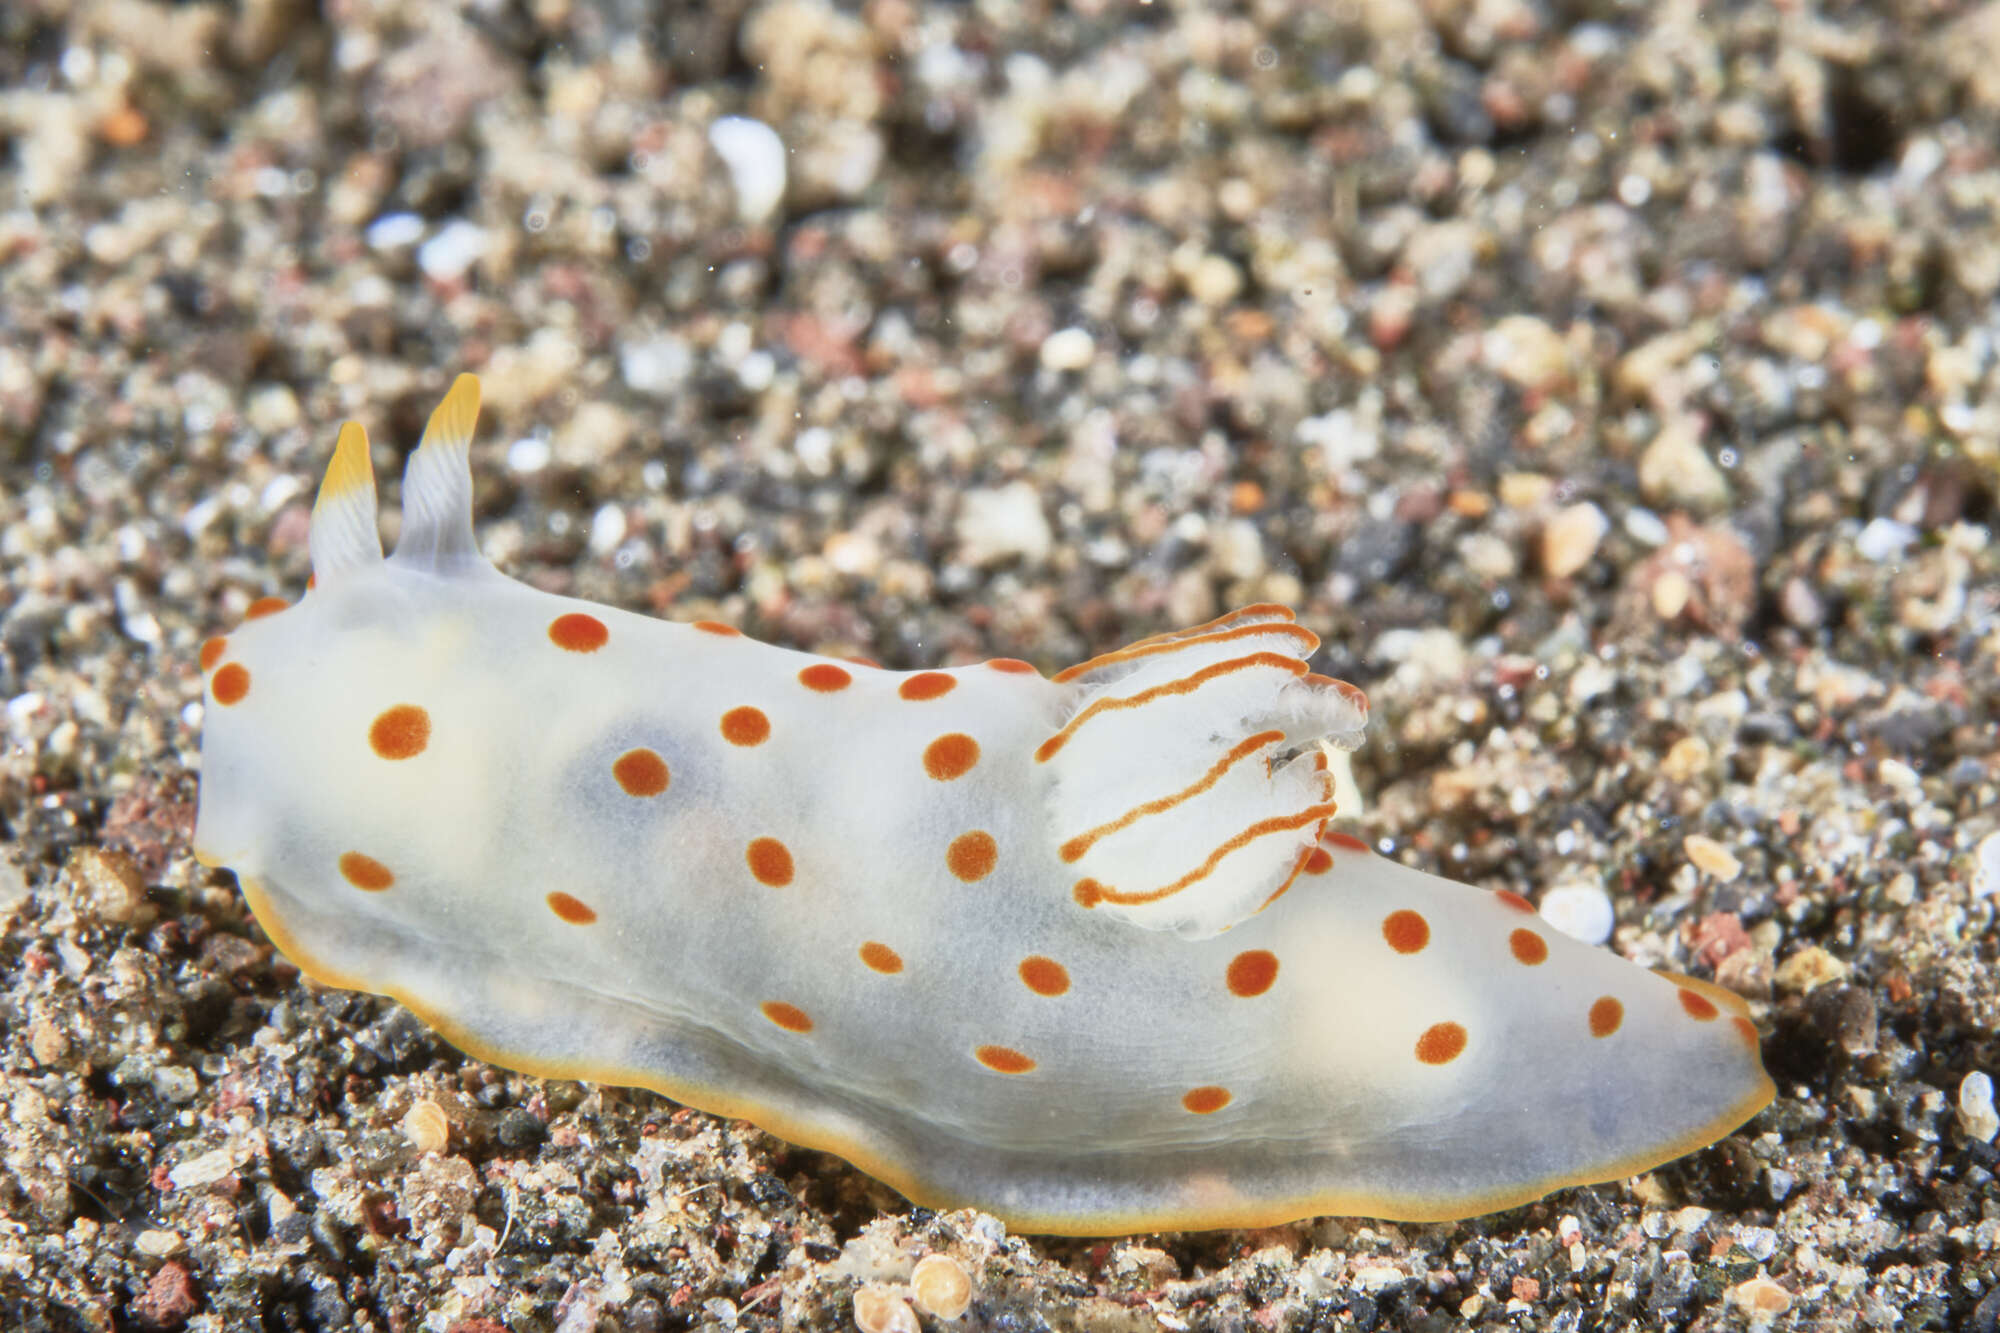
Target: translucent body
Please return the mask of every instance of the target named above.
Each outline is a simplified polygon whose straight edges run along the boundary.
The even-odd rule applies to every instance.
[[[904,674],[758,644],[723,627],[672,624],[537,592],[497,574],[472,548],[465,446],[477,389],[461,379],[411,463],[398,556],[381,560],[364,440],[344,436],[314,518],[315,591],[211,644],[198,852],[237,871],[258,917],[293,961],[322,981],[395,995],[476,1056],[536,1073],[641,1085],[846,1157],[922,1203],[980,1205],[1023,1229],[1079,1233],[1270,1223],[1329,1211],[1419,1220],[1463,1216],[1645,1169],[1724,1134],[1769,1100],[1752,1028],[1725,992],[1648,972],[1543,927],[1525,903],[1402,868],[1325,829],[1332,801],[1316,745],[1357,741],[1365,706],[1351,688],[1303,673],[1315,642],[1279,608],[1258,608],[1046,678],[1013,662]]]

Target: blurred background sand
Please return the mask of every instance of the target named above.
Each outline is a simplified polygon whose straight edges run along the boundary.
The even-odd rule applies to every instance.
[[[15,1329],[528,1329],[853,1328],[856,1279],[903,1280],[923,1252],[950,1254],[972,1278],[971,1328],[1979,1328],[2000,1323],[1990,1083],[1997,1056],[1994,471],[2000,452],[2000,4],[1489,0],[1187,4],[764,0],[759,3],[29,0],[0,7],[0,892],[0,1321]],[[1046,668],[1252,600],[1286,601],[1329,643],[1316,664],[1373,696],[1360,831],[1412,864],[1534,897],[1564,928],[1749,996],[1781,1097],[1738,1135],[1644,1179],[1447,1227],[1328,1220],[1256,1233],[1051,1242],[909,1207],[844,1164],[639,1093],[529,1080],[465,1060],[390,1003],[311,988],[272,951],[228,879],[188,858],[202,694],[193,650],[259,598],[303,589],[307,508],[342,417],[369,425],[393,538],[397,466],[453,374],[481,372],[488,402],[474,456],[482,543],[502,567],[543,587],[905,668],[1012,655]]]

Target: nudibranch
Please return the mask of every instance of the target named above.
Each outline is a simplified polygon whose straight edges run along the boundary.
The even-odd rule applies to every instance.
[[[1728,1134],[1773,1096],[1744,1004],[1713,984],[1655,973],[1555,932],[1515,893],[1485,891],[1407,869],[1337,830],[1325,749],[1359,744],[1367,715],[1360,691],[1307,670],[1318,641],[1285,608],[1263,604],[1045,676],[1017,659],[906,673],[762,644],[719,622],[671,623],[534,590],[496,571],[474,543],[469,455],[479,384],[460,376],[406,466],[400,541],[385,560],[366,433],[345,425],[312,512],[310,589],[298,604],[257,603],[242,627],[202,645],[206,700],[196,855],[234,870],[257,917],[284,954],[322,983],[392,995],[473,1056],[534,1074],[641,1086],[845,1158],[921,1204],[981,1207],[1024,1231],[1079,1234],[1262,1225],[1328,1213],[1439,1221],[1506,1208],[1559,1188],[1631,1176]]]

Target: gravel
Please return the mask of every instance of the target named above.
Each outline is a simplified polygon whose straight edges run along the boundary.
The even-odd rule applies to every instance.
[[[899,1310],[920,1258],[940,1254],[969,1276],[968,1329],[1992,1328],[2000,1297],[1990,1072],[2000,1065],[1997,488],[2000,484],[2000,4],[1284,0],[1224,11],[1162,3],[729,0],[716,4],[37,0],[0,9],[0,1323],[16,1329],[421,1329],[438,1333],[850,1327],[864,1286]],[[191,861],[204,637],[305,584],[307,506],[341,418],[367,423],[385,475],[456,372],[484,375],[477,523],[487,553],[537,586],[902,668],[1015,656],[1049,667],[1252,600],[1289,602],[1328,643],[1314,667],[1366,687],[1375,705],[1355,830],[1398,858],[1486,886],[1567,892],[1574,925],[1637,961],[1714,978],[1751,999],[1780,1097],[1737,1135],[1650,1175],[1447,1226],[1321,1219],[1263,1231],[1066,1241],[1010,1234],[989,1216],[916,1210],[845,1164],[640,1092],[529,1079],[465,1059],[391,1003],[305,984],[251,921],[231,879]]]

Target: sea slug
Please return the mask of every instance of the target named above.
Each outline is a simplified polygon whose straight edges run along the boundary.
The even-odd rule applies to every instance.
[[[298,604],[259,602],[244,625],[201,648],[208,689],[196,855],[234,870],[258,919],[289,958],[321,982],[394,996],[475,1057],[540,1075],[639,1085],[846,1158],[920,1203],[984,1207],[1023,1231],[1082,1234],[1269,1224],[1325,1213],[1436,1221],[1510,1207],[1559,1188],[1633,1175],[1729,1133],[1773,1096],[1742,1001],[1708,983],[1653,973],[1554,931],[1515,893],[1482,891],[1403,867],[1337,830],[1324,747],[1358,745],[1367,715],[1359,690],[1307,671],[1318,641],[1285,608],[1263,604],[1045,676],[1015,659],[905,673],[768,646],[720,623],[671,623],[535,591],[497,572],[474,543],[469,455],[479,384],[461,375],[435,414],[405,473],[401,540],[384,559],[366,433],[345,425],[312,513],[310,590]]]

